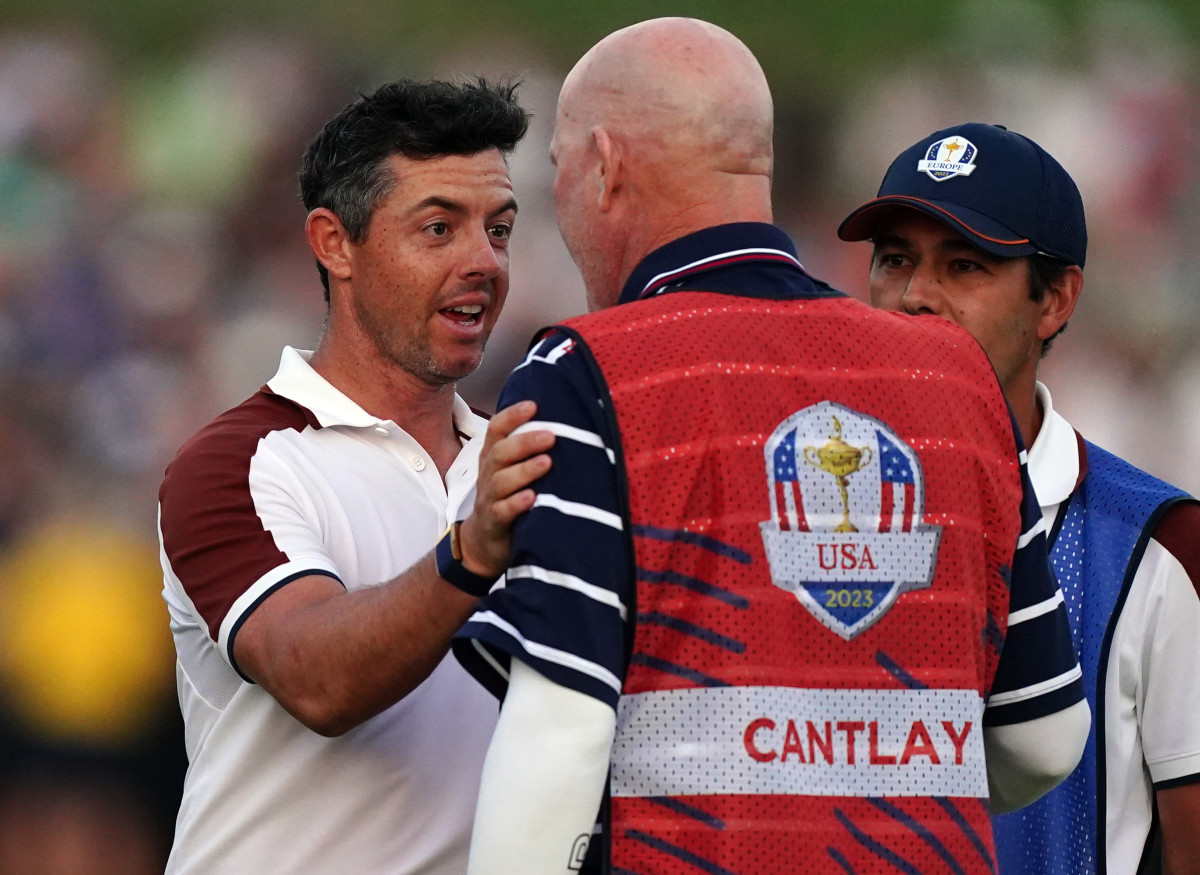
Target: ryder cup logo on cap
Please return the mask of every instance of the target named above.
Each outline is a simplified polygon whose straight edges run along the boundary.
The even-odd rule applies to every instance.
[[[797,411],[779,424],[767,441],[764,452],[773,519],[759,523],[772,580],[777,587],[792,593],[816,619],[843,639],[850,640],[883,618],[902,593],[931,586],[941,528],[923,524],[924,477],[917,453],[883,421],[828,400]]]
[[[958,136],[954,136],[934,142],[929,146],[924,158],[917,162],[917,169],[924,172],[932,179],[939,182],[958,176],[969,176],[976,168],[974,160],[978,150],[970,141]]]
[[[1079,190],[1063,166],[1033,140],[996,124],[967,123],[933,132],[899,154],[888,167],[875,198],[852,211],[837,229],[841,240],[872,240],[883,224],[895,217],[897,206],[920,211],[948,225],[981,250],[1003,258],[1043,255],[1083,268],[1086,256],[1087,236],[1083,205]]]

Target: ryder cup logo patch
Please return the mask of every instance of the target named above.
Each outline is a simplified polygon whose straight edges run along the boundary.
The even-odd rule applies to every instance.
[[[974,161],[977,154],[977,147],[969,141],[959,136],[955,136],[932,143],[926,152],[924,159],[919,160],[917,164],[918,171],[925,172],[931,179],[941,182],[956,176],[969,176],[976,168]]]
[[[884,422],[828,400],[793,413],[774,430],[765,447],[767,483],[773,519],[759,523],[773,584],[791,593],[825,626],[848,641],[882,619],[901,593],[931,586],[941,528],[923,524],[924,482],[918,455]]]

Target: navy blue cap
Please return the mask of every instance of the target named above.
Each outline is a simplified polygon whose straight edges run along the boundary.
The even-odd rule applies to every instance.
[[[857,208],[841,223],[837,236],[846,241],[872,239],[885,215],[898,206],[917,209],[945,222],[982,250],[1005,258],[1040,253],[1083,267],[1086,258],[1087,236],[1083,204],[1077,186],[1063,167],[1039,145],[1028,138],[997,125],[967,123],[935,132],[901,153],[889,167],[875,199]]]

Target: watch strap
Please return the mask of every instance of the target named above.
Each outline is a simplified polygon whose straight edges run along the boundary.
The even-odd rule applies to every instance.
[[[446,531],[438,543],[435,550],[437,570],[442,578],[457,588],[475,597],[482,597],[488,594],[496,578],[476,574],[465,567],[462,562],[462,555],[459,537],[459,527],[462,521],[455,521]]]

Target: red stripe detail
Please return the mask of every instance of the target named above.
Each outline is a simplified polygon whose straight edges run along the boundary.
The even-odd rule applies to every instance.
[[[993,242],[1005,245],[1016,245],[1030,243],[1029,238],[1009,239],[995,238],[981,233],[949,211],[923,199],[910,196],[889,195],[874,200],[860,208],[860,215],[873,207],[905,201],[919,203],[948,217],[957,224],[968,229],[978,237]]]
[[[912,531],[914,510],[915,488],[914,484],[907,482],[903,484],[904,494],[904,504],[902,524],[902,531],[907,532]]]
[[[643,296],[652,294],[656,290],[666,285],[693,274],[716,268],[747,261],[770,261],[781,262],[796,266],[798,262],[786,256],[767,254],[745,254],[716,260],[677,271],[657,280],[654,285],[646,288],[643,292]]]

